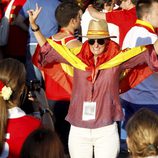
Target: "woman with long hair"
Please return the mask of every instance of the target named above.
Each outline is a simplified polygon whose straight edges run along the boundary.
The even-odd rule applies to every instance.
[[[31,116],[27,116],[24,111],[20,108],[20,106],[23,101],[26,88],[25,87],[26,72],[23,64],[17,60],[9,58],[8,59],[4,59],[0,61],[0,149],[1,157],[12,157],[17,158],[19,157],[21,148],[24,141],[29,134],[34,130],[39,127],[40,127],[41,123],[39,120]]]

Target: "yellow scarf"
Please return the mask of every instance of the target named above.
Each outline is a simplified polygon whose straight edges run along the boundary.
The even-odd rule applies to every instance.
[[[71,51],[64,45],[60,45],[50,39],[47,39],[48,43],[65,59],[74,67],[81,70],[86,71],[86,69],[88,66],[84,63],[83,63],[81,59],[79,59],[75,54],[82,48],[80,47],[76,48]],[[98,70],[111,68],[117,66],[133,57],[137,55],[146,50],[146,47],[144,46],[138,46],[140,47],[136,47],[129,50],[120,52],[120,53],[110,60],[102,64],[97,68],[100,69]]]

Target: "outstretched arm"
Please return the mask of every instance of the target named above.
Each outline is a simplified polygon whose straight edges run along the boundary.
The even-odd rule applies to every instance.
[[[41,32],[39,27],[36,23],[36,20],[42,9],[42,8],[37,5],[39,4],[36,4],[36,6],[35,10],[30,10],[28,11],[29,17],[30,27],[31,25],[32,31],[33,31],[36,38],[40,46],[42,46],[46,43],[46,39]]]
[[[95,8],[94,9],[92,5],[89,5],[88,8],[88,10],[90,14],[93,18],[106,20],[106,18],[105,13],[97,11]]]

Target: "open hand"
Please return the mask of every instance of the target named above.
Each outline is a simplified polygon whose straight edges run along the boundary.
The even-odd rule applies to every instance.
[[[30,25],[35,24],[35,22],[42,9],[42,7],[39,7],[37,3],[36,2],[36,6],[35,10],[32,9],[27,11],[27,12],[29,15],[29,19]]]

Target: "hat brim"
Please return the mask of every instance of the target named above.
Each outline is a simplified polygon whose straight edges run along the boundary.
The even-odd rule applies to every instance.
[[[103,39],[108,38],[117,38],[117,36],[104,36],[96,35],[92,35],[82,36],[82,35],[79,37],[84,37],[90,39],[101,39],[105,38]]]

